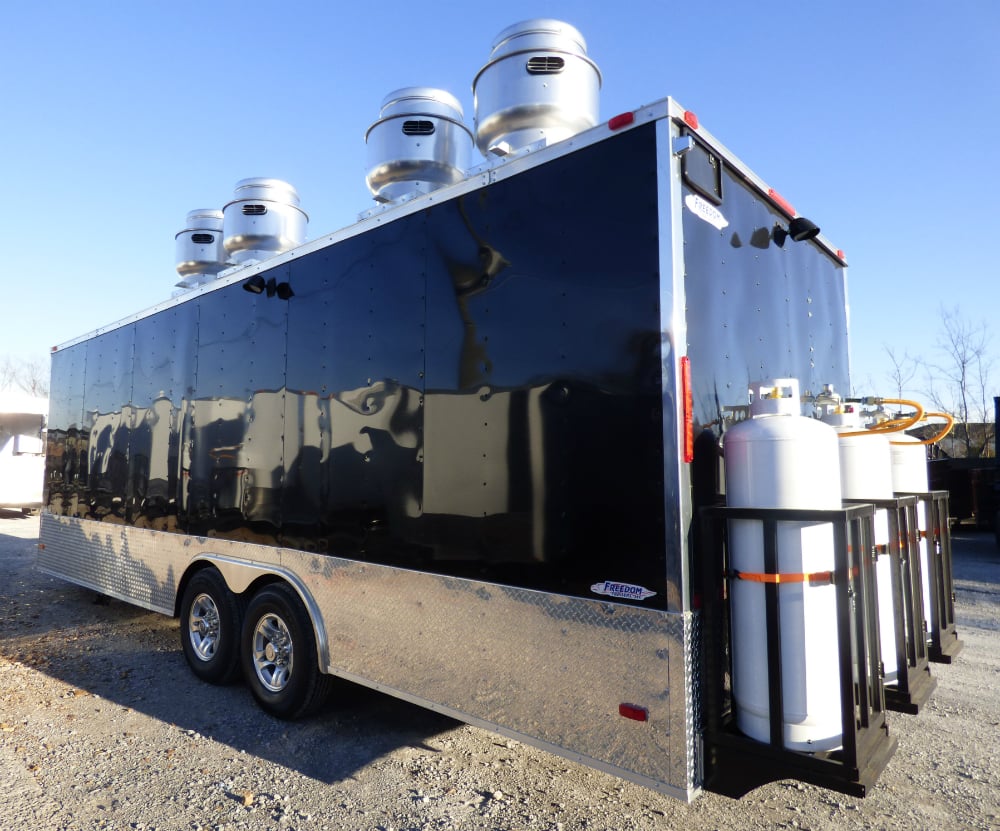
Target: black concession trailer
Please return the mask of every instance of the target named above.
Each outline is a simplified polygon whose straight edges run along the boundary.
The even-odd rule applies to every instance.
[[[844,256],[677,103],[667,98],[552,143],[493,158],[456,182],[370,211],[354,225],[258,262],[250,261],[149,310],[64,344],[53,353],[45,500],[38,563],[44,571],[142,607],[180,617],[185,655],[201,680],[226,682],[241,670],[259,703],[272,714],[292,718],[320,705],[332,676],[358,682],[690,801],[704,786],[732,794],[769,778],[790,776],[863,795],[896,748],[886,729],[866,546],[871,505],[792,519],[830,524],[836,531],[839,654],[827,655],[844,688],[842,745],[816,754],[783,747],[780,728],[764,743],[740,735],[732,721],[724,520],[720,524],[719,438],[746,403],[749,383],[762,377],[797,378],[804,390],[850,386]],[[771,713],[782,719],[779,682],[771,694]],[[789,517],[764,513],[760,527]]]

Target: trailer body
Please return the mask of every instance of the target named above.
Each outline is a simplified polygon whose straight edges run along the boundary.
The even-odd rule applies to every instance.
[[[46,418],[48,403],[44,398],[16,393],[0,393],[0,508],[30,511],[40,508],[42,504],[45,461],[44,454]]]
[[[250,596],[266,582],[283,581],[293,588],[312,620],[320,669],[555,752],[683,799],[691,800],[702,788],[701,695],[695,510],[706,501],[692,477],[690,441],[703,430],[713,437],[756,378],[796,377],[804,389],[849,388],[846,262],[822,236],[801,243],[782,239],[794,211],[672,99],[667,99],[556,144],[481,165],[460,183],[372,212],[357,223],[61,346],[53,355],[45,502],[38,565],[46,572],[155,611],[176,616],[190,575],[211,564],[234,592]],[[289,298],[243,290],[256,274],[293,289]]]

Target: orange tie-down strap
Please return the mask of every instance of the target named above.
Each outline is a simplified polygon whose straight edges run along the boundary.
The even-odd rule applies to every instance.
[[[758,573],[742,572],[733,570],[729,575],[735,579],[766,584],[799,583],[833,583],[834,575],[833,571],[827,571],[808,573]]]

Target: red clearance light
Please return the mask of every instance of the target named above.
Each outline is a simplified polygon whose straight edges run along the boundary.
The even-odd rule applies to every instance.
[[[783,209],[787,213],[789,217],[796,217],[796,212],[793,206],[776,191],[772,187],[768,192],[769,197]]]
[[[691,380],[690,358],[684,355],[680,360],[683,430],[683,462],[688,463],[693,462],[694,456],[693,394]]]
[[[58,349],[58,346],[52,346],[51,348],[51,352],[55,353]]]
[[[609,129],[613,131],[632,124],[634,123],[635,117],[633,112],[625,112],[611,118],[608,123]]]
[[[625,703],[619,704],[619,714],[623,717],[634,720],[643,722],[648,721],[649,715],[647,709],[636,705]]]
[[[684,122],[693,129],[698,129],[699,125],[698,117],[693,111],[685,110],[683,117]]]
[[[845,253],[842,249],[838,249],[836,253],[838,257],[841,261],[846,262],[846,257]]]

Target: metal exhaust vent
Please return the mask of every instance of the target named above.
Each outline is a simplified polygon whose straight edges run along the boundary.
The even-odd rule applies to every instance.
[[[464,177],[472,147],[471,131],[463,124],[464,113],[457,99],[446,91],[425,87],[408,87],[390,93],[382,102],[379,119],[370,127],[366,135],[368,158],[367,185],[378,202],[392,202],[407,194],[426,192],[460,181]]]
[[[597,124],[599,116],[599,93],[602,79],[598,67],[587,55],[586,42],[579,31],[567,23],[550,19],[532,19],[515,24],[502,31],[494,41],[489,61],[475,77],[473,84],[477,146],[484,154],[515,151],[542,139],[549,143],[560,141]]]
[[[181,288],[193,288],[215,278],[220,271],[227,267],[225,252],[223,245],[223,212],[215,209],[197,209],[189,212],[186,217],[185,228],[175,235],[176,269],[182,279],[175,285]]]
[[[299,207],[299,197],[295,187],[281,180],[266,178],[251,178],[238,181],[234,191],[234,199],[224,206],[224,246],[233,263],[239,264],[266,259],[295,247],[305,241],[308,216]]]

